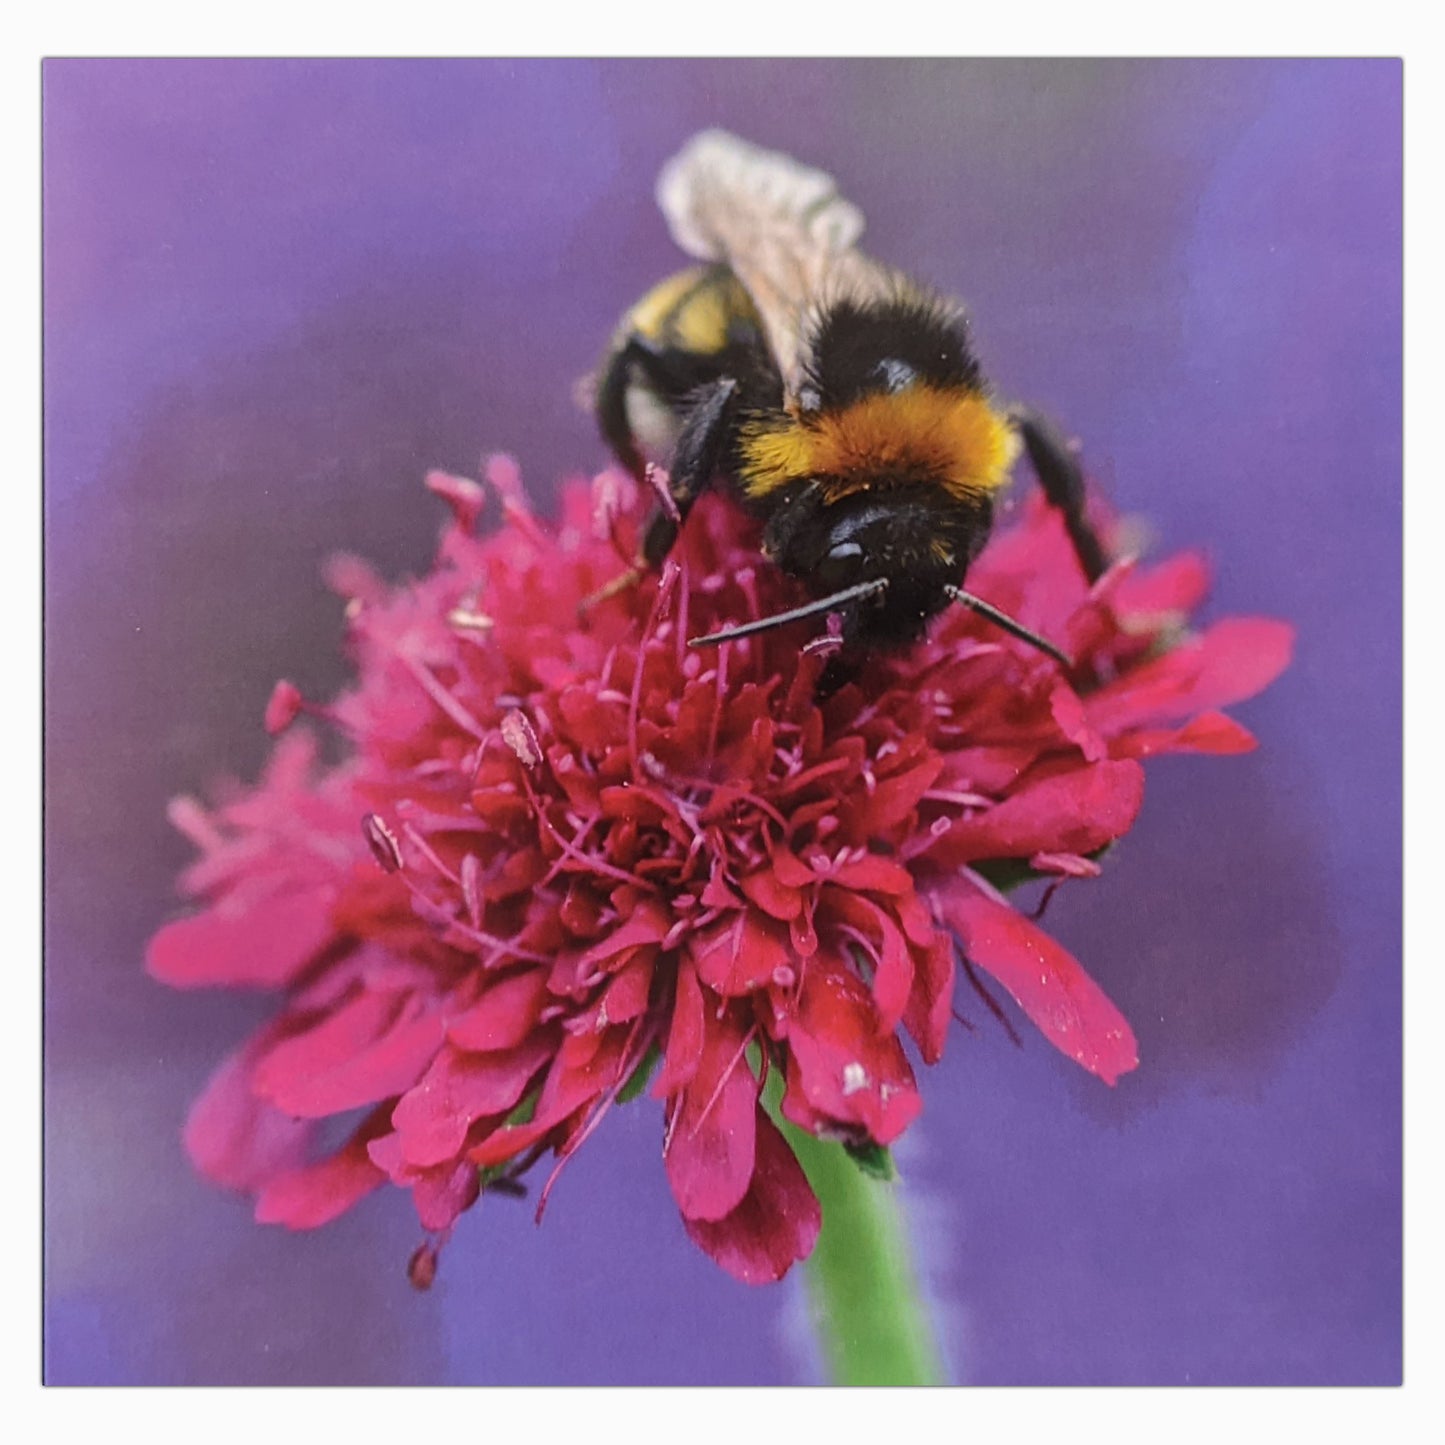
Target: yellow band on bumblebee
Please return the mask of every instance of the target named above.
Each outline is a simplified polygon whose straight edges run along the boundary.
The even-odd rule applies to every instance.
[[[901,392],[869,395],[841,409],[790,422],[787,426],[745,428],[742,443],[744,462],[743,489],[749,497],[762,498],[796,480],[822,479],[830,501],[864,490],[889,477],[927,477],[959,499],[994,493],[1006,483],[1020,443],[1005,416],[978,392],[914,385]]]

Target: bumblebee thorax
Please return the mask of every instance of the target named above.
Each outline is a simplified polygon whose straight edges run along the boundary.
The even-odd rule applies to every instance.
[[[1017,450],[1017,440],[1005,416],[980,392],[915,383],[901,390],[873,392],[844,406],[762,416],[744,423],[740,440],[742,492],[755,502],[802,481],[815,480],[832,501],[857,493],[928,484],[961,501],[994,495],[1007,481]]]

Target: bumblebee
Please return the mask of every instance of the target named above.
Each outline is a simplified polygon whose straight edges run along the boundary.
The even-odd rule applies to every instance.
[[[811,603],[691,641],[703,647],[827,612],[840,613],[844,647],[852,655],[907,646],[950,604],[963,604],[1066,664],[1059,649],[962,587],[968,568],[988,539],[996,503],[1023,449],[1050,502],[1060,510],[1084,573],[1092,583],[1107,565],[1103,548],[1087,520],[1082,472],[1058,430],[1031,407],[1002,407],[980,371],[963,309],[858,250],[864,217],[820,170],[713,129],[695,136],[661,171],[656,196],[675,241],[700,264],[660,283],[625,315],[598,376],[595,403],[600,431],[620,462],[642,481],[651,462],[666,470],[666,493],[644,532],[638,568],[660,566],[697,496],[717,483],[763,521],[762,552],[813,594]]]

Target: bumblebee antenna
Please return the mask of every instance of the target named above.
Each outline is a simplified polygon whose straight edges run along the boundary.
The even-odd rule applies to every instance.
[[[886,589],[889,579],[880,577],[853,586],[823,598],[784,612],[767,616],[739,626],[690,640],[688,646],[695,648],[716,645],[782,626],[794,621],[832,610],[843,604],[880,593]]]
[[[1072,659],[1065,653],[1009,616],[982,599],[953,585],[948,585],[944,589],[952,600],[976,612],[1009,634],[1029,644],[1053,658],[1068,670],[1073,666]]]

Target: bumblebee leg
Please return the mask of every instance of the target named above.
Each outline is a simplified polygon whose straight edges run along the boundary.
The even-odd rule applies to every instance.
[[[637,365],[646,375],[658,365],[657,352],[642,338],[635,335],[610,355],[600,376],[595,403],[595,413],[602,436],[621,464],[641,482],[646,464],[636,441],[627,412],[627,393],[633,377],[633,368]]]
[[[829,657],[819,677],[814,690],[815,703],[825,702],[844,687],[857,680],[862,667],[862,656],[852,652],[836,652]]]
[[[658,505],[645,526],[637,563],[582,601],[578,609],[583,615],[598,604],[640,582],[647,571],[659,568],[675,543],[681,525],[699,495],[705,490],[722,461],[735,404],[737,381],[726,376],[696,391],[676,445],[668,481],[669,505]],[[624,397],[628,376],[626,367],[613,358],[599,391],[598,412],[605,434],[622,461],[628,461],[621,445],[608,432],[604,411],[609,387],[620,387]],[[618,433],[636,458],[639,481],[646,478],[647,468],[628,431]],[[621,418],[620,426],[626,428],[625,403],[611,414]],[[620,371],[621,383],[614,380]]]
[[[1045,415],[1030,407],[1018,406],[1011,409],[1009,415],[1023,441],[1033,468],[1048,501],[1061,512],[1070,539],[1088,581],[1092,583],[1106,570],[1109,560],[1102,543],[1086,516],[1086,489],[1082,471],[1062,432]]]
[[[648,567],[658,567],[672,549],[681,525],[696,500],[708,486],[722,462],[736,405],[737,383],[733,377],[723,377],[694,392],[673,455],[668,488],[676,512],[660,507],[648,522],[643,538],[642,560]]]
[[[627,411],[627,394],[633,379],[634,364],[646,369],[656,356],[641,337],[634,336],[610,354],[599,377],[594,409],[600,432],[620,464],[640,483],[646,476],[647,463],[637,444]],[[640,556],[635,564],[583,599],[578,606],[579,616],[584,616],[606,600],[638,584],[645,574]]]

